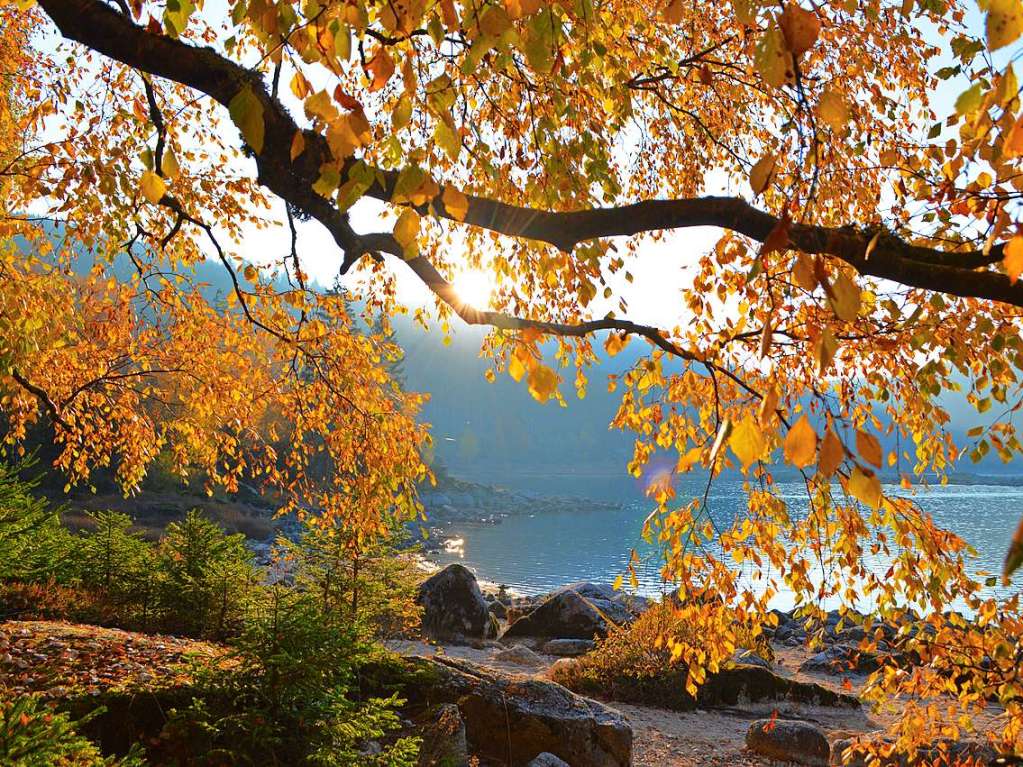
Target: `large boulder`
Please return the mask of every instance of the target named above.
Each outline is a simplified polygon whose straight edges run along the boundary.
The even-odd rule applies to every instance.
[[[614,621],[591,601],[572,589],[563,589],[553,594],[532,611],[514,621],[505,632],[502,638],[525,637],[540,637],[586,639],[592,640],[595,636],[605,636]]]
[[[522,767],[543,752],[549,752],[575,767],[627,767],[631,764],[632,730],[626,719],[619,712],[596,701],[576,695],[556,683],[505,674],[458,659],[433,656],[409,658],[414,670],[406,678],[403,694],[411,705],[434,705],[445,702],[456,703],[464,720],[469,749],[482,760]]]
[[[774,760],[799,763],[813,767],[827,767],[830,760],[830,745],[823,731],[809,722],[793,720],[771,719],[764,719],[753,722],[746,735],[746,745],[751,751]]]
[[[623,625],[631,622],[640,614],[647,609],[648,601],[643,597],[631,595],[615,589],[611,584],[600,584],[589,582],[576,582],[562,587],[552,592],[552,596],[568,591],[573,591],[586,599],[616,624]]]
[[[474,574],[462,565],[455,563],[446,567],[429,578],[420,585],[416,601],[423,609],[422,628],[425,635],[438,639],[463,640],[493,638],[496,634],[496,622],[491,616]]]

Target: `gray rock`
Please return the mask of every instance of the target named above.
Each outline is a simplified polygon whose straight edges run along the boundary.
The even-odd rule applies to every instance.
[[[566,585],[552,592],[551,597],[566,591],[574,591],[589,601],[616,624],[623,625],[631,622],[648,607],[648,602],[645,598],[627,594],[621,591],[616,591],[611,584],[600,584],[582,581]]]
[[[507,608],[503,603],[497,600],[489,602],[488,609],[497,619],[503,619],[507,617]]]
[[[604,613],[592,602],[573,589],[563,589],[553,594],[531,612],[519,618],[509,626],[502,638],[507,637],[539,637],[591,639],[595,636],[606,636],[613,620]]]
[[[423,608],[422,625],[424,634],[433,638],[461,640],[489,638],[495,636],[496,620],[491,616],[474,574],[458,563],[449,565],[420,584],[416,602]]]
[[[536,679],[525,679],[483,668],[464,660],[438,657],[408,659],[414,667],[402,692],[412,706],[428,701],[457,703],[465,725],[468,745],[483,762],[526,764],[542,752],[550,752],[574,767],[629,767],[632,754],[632,730],[626,719],[619,712],[596,701],[576,695],[560,685]]]
[[[469,758],[465,727],[457,705],[445,702],[429,712],[429,717],[420,731],[422,739],[417,767],[469,767]]]
[[[571,767],[568,763],[556,756],[548,752],[543,752],[533,759],[526,767]]]
[[[733,663],[752,665],[767,669],[772,669],[772,663],[758,654],[752,651],[740,648],[735,651],[732,658]]]
[[[493,659],[500,662],[509,663],[526,666],[539,666],[543,664],[542,658],[529,648],[523,645],[516,645],[502,650],[493,655]]]
[[[832,674],[870,674],[881,666],[878,659],[874,654],[859,651],[856,647],[842,644],[837,644],[828,647],[805,660],[798,669],[802,672],[820,672]]]
[[[543,645],[542,650],[544,654],[568,658],[580,656],[592,651],[596,645],[592,640],[580,639],[555,639],[547,642]]]
[[[814,767],[827,767],[830,759],[831,749],[824,732],[814,725],[807,722],[795,720],[765,719],[754,722],[746,734],[746,744],[751,751],[775,760],[800,763]]]

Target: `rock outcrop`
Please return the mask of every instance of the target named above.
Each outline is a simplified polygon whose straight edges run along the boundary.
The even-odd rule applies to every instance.
[[[554,683],[504,674],[453,658],[415,657],[409,659],[416,681],[406,684],[403,693],[412,705],[456,704],[463,719],[470,751],[482,759],[517,766],[527,764],[543,752],[549,752],[574,767],[627,767],[631,764],[632,730],[626,719],[618,712],[598,702],[577,695]]]
[[[746,734],[746,744],[751,751],[774,760],[799,763],[813,767],[825,767],[829,764],[831,751],[829,743],[823,731],[809,722],[794,720],[765,719],[754,722]]]
[[[492,617],[474,574],[462,565],[455,563],[446,567],[429,578],[420,585],[416,602],[423,608],[422,623],[423,633],[431,638],[459,641],[496,637],[496,621]]]
[[[596,636],[605,636],[613,624],[625,624],[634,620],[646,602],[618,594],[609,586],[582,582],[563,587],[553,592],[530,612],[517,618],[506,630],[504,637],[543,637],[592,640]]]
[[[588,600],[573,590],[564,590],[553,595],[531,612],[512,623],[501,638],[524,637],[540,637],[592,639],[596,636],[606,636],[612,621]]]

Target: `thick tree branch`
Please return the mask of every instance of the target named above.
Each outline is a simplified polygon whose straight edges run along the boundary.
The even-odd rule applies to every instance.
[[[293,163],[290,157],[291,141],[299,128],[285,107],[270,95],[260,74],[244,68],[213,51],[149,32],[98,0],[40,0],[40,4],[64,35],[125,64],[189,86],[227,105],[243,86],[249,86],[264,107],[265,144],[256,158],[260,184],[322,222],[345,253],[343,272],[365,253],[374,251],[373,244],[353,231],[346,215],[312,189],[322,164],[332,159],[325,139],[313,131],[304,131],[306,149]],[[713,197],[670,200],[648,200],[625,206],[575,211],[543,211],[511,205],[492,199],[470,196],[464,223],[503,234],[546,242],[568,253],[585,240],[699,226],[722,227],[763,243],[780,219],[737,198]],[[866,274],[908,286],[965,297],[974,297],[1023,306],[1023,281],[1014,284],[1002,273],[977,268],[996,262],[1002,254],[997,247],[991,253],[946,251],[913,245],[893,235],[881,235],[867,257],[873,233],[853,229],[792,224],[789,234],[790,245],[807,253],[837,257]],[[379,171],[379,180],[366,194],[386,201],[391,200],[398,173]],[[432,206],[435,215],[451,219],[439,199]]]

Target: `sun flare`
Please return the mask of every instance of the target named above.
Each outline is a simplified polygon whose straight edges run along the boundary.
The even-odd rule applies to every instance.
[[[476,309],[488,309],[493,290],[493,284],[489,275],[481,270],[469,269],[459,273],[453,280],[453,286],[458,296],[463,302]]]

